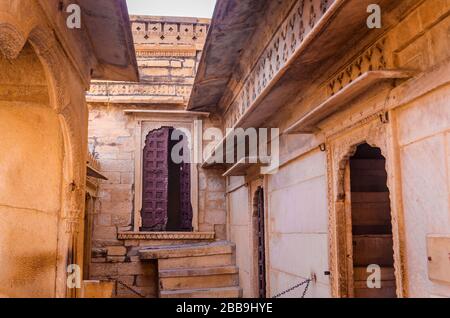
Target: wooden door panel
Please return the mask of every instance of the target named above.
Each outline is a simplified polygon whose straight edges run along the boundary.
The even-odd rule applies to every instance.
[[[150,132],[146,139],[143,155],[143,184],[142,207],[141,213],[142,221],[142,230],[149,231],[165,231],[168,218],[167,204],[168,198],[168,146],[170,134],[170,128],[164,127],[160,129]]]

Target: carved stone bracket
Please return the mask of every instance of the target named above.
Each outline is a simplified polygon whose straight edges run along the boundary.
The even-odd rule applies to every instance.
[[[78,233],[79,224],[83,215],[83,206],[85,191],[85,185],[79,186],[74,183],[72,183],[66,187],[65,200],[64,214],[63,219],[65,223],[66,227],[66,233]]]
[[[26,42],[26,37],[21,34],[14,26],[8,23],[0,23],[0,53],[8,59],[11,60],[15,59],[18,56]]]

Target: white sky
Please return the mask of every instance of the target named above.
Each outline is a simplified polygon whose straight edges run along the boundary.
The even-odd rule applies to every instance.
[[[198,17],[201,18],[211,18],[213,13],[216,0],[127,0],[129,13],[132,15],[143,15],[166,16]]]

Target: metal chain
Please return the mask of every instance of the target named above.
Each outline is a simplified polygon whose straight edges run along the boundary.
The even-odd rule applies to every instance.
[[[305,298],[307,292],[310,285],[310,282],[313,280],[309,279],[307,283],[301,298]]]
[[[133,289],[133,288],[129,286],[125,283],[121,281],[111,277],[108,277],[108,279],[113,280],[115,281],[129,290],[142,298],[146,298],[146,296]]]
[[[301,298],[303,298],[305,297],[309,287],[310,283],[312,280],[313,279],[308,279],[290,288],[285,291],[278,294],[272,297],[273,298],[278,298],[306,284],[306,286]]]

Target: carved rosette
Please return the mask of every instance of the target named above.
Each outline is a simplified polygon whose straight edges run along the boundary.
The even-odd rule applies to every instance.
[[[167,20],[168,21],[150,21],[143,19],[137,18],[132,21],[131,25],[134,38],[136,43],[145,44],[160,45],[176,43],[179,44],[190,44],[203,43],[209,28],[209,24],[205,22],[179,22]]]

